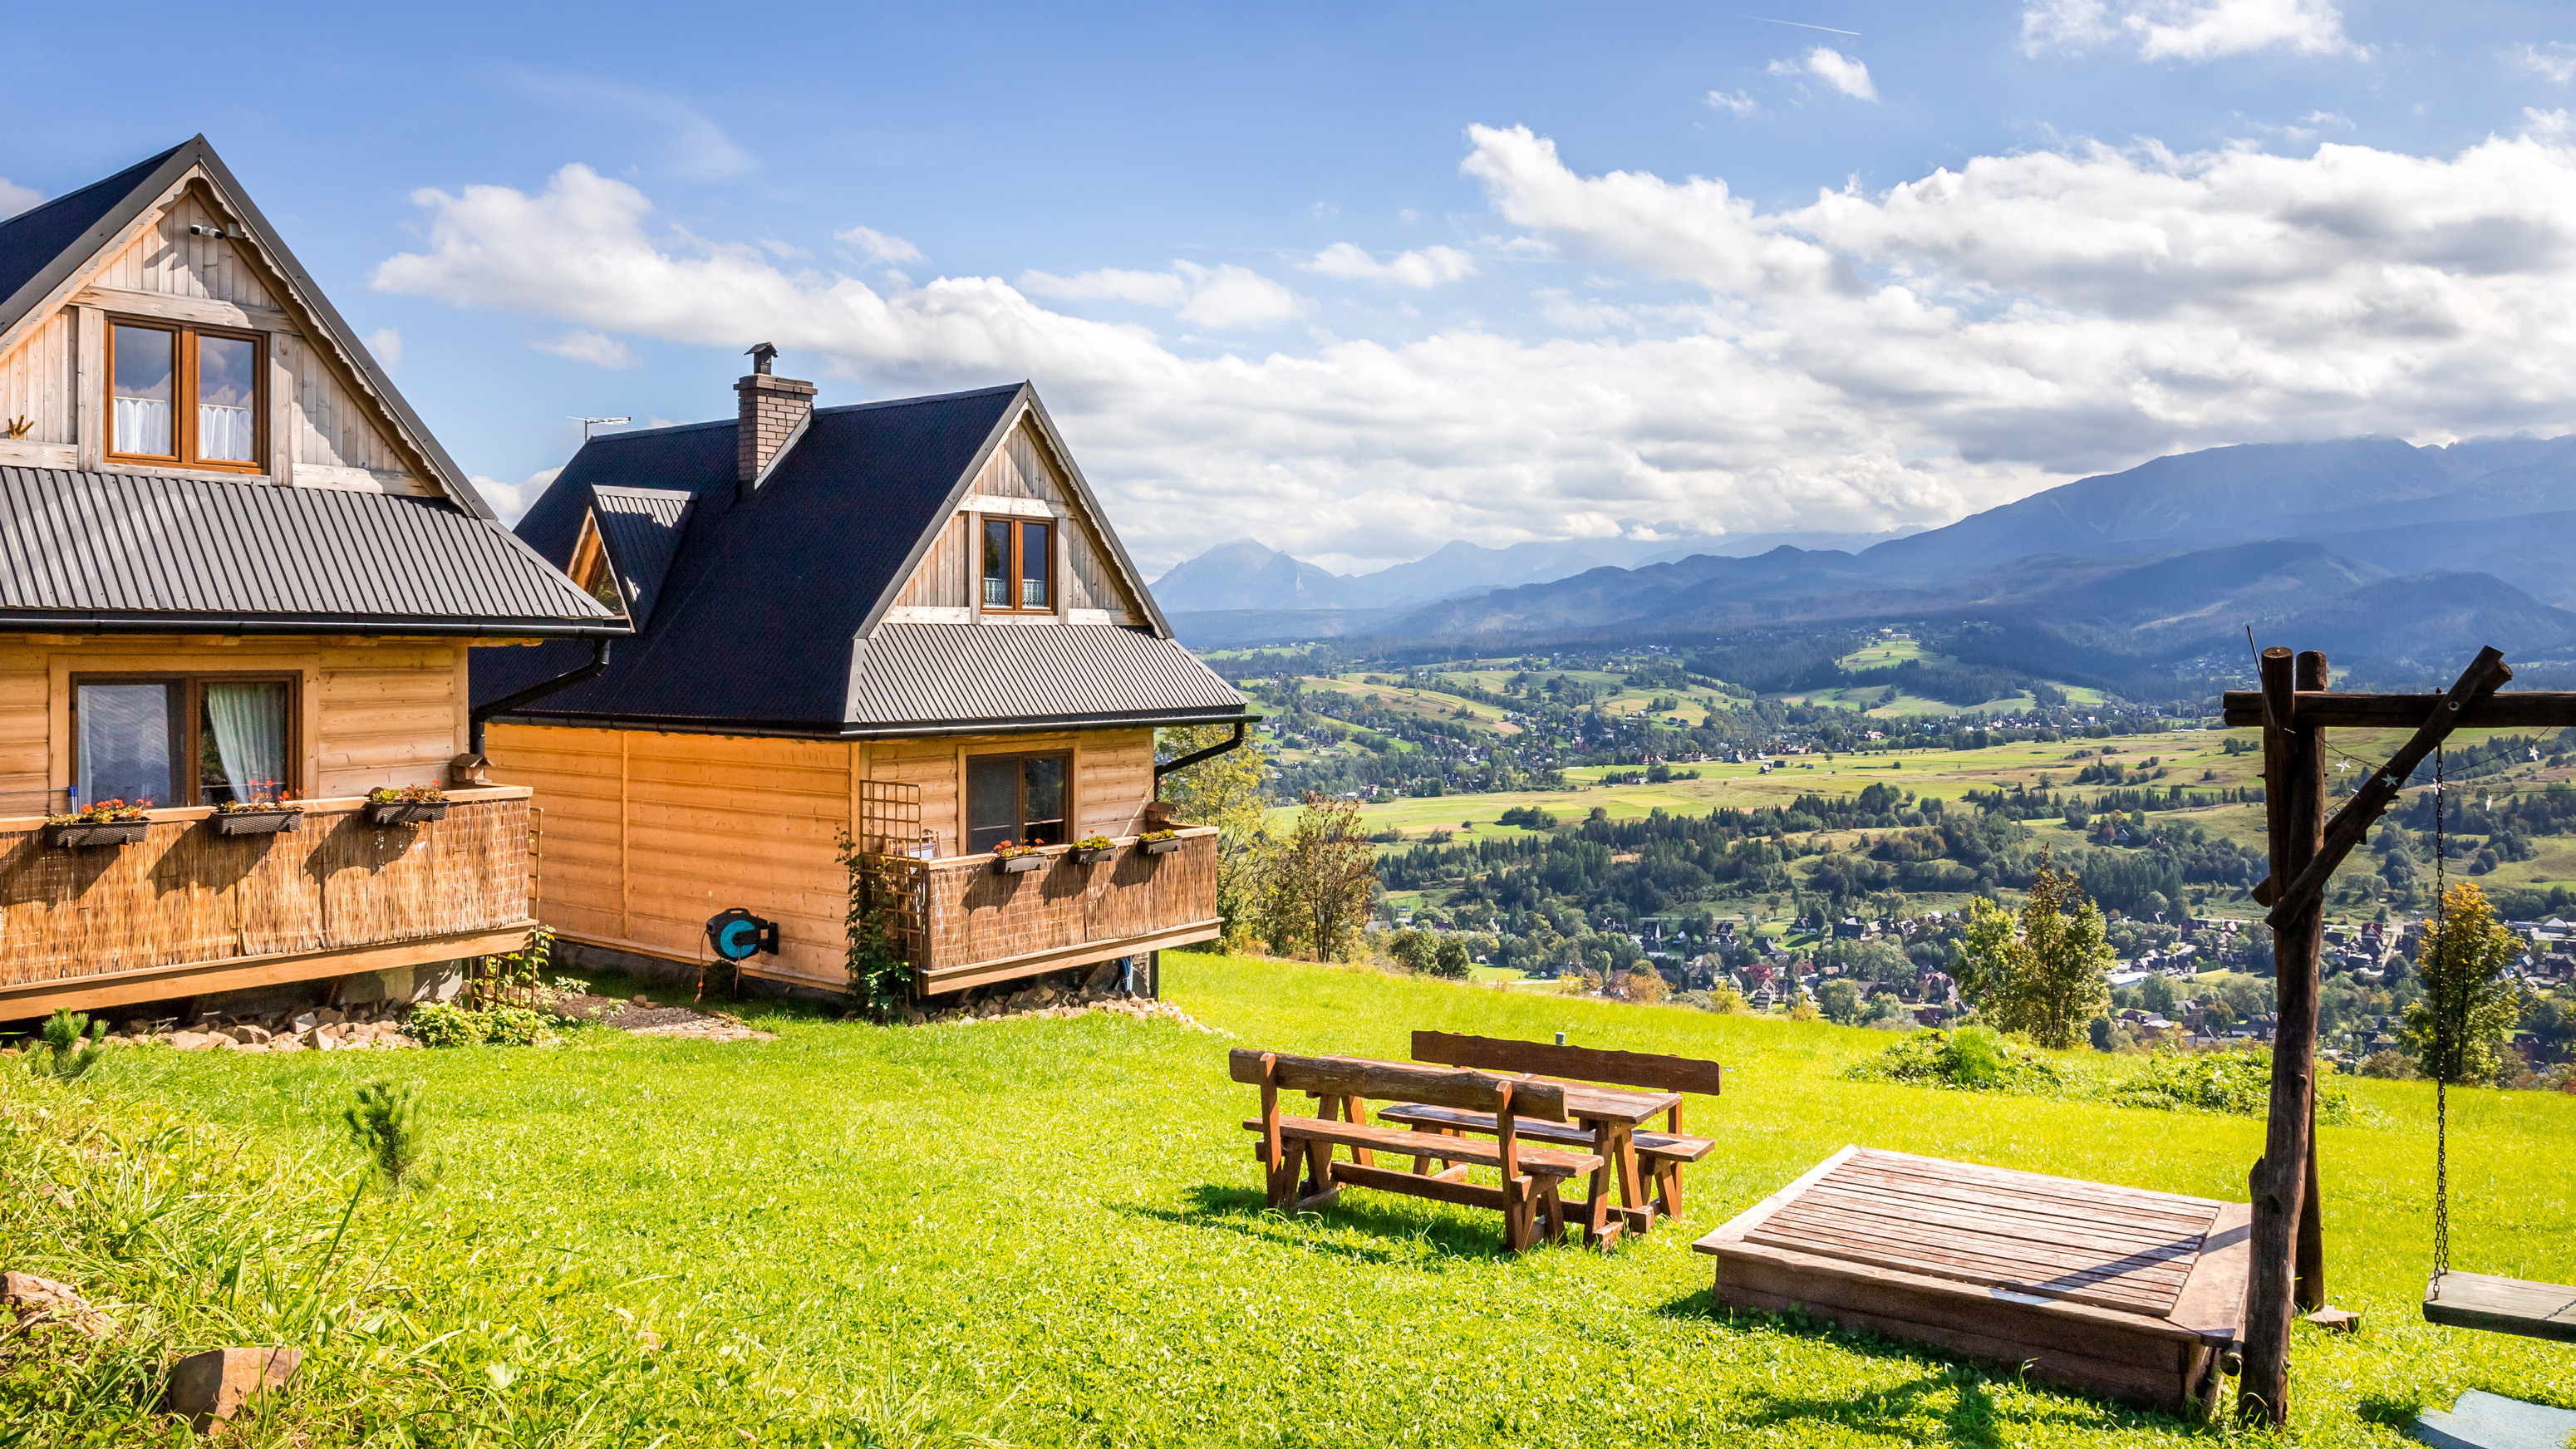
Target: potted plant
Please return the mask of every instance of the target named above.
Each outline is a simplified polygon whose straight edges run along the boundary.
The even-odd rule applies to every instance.
[[[111,799],[96,802],[79,812],[49,815],[44,830],[45,843],[50,847],[75,849],[124,845],[142,841],[150,824],[147,812],[151,802]]]
[[[1037,846],[1005,840],[996,845],[993,850],[996,874],[1014,874],[1040,870],[1046,863]]]
[[[299,829],[303,811],[275,797],[262,796],[251,799],[221,802],[216,805],[209,821],[218,836],[242,836],[275,834]]]
[[[1141,851],[1147,855],[1159,855],[1178,850],[1182,843],[1176,831],[1168,828],[1146,832],[1139,837]]]
[[[1077,864],[1090,865],[1108,859],[1116,853],[1116,841],[1104,835],[1095,835],[1076,842],[1071,853]]]
[[[442,791],[435,785],[418,785],[409,787],[379,787],[369,792],[362,812],[369,823],[378,825],[414,824],[442,820],[447,816],[449,803]]]

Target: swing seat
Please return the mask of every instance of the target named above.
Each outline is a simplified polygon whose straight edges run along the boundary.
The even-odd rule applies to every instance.
[[[2454,1270],[2428,1281],[2422,1314],[2427,1321],[2440,1325],[2520,1335],[2576,1344],[2576,1288]]]

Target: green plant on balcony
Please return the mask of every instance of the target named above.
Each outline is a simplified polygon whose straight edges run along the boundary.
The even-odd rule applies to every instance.
[[[45,823],[54,826],[121,824],[147,821],[152,802],[148,800],[127,801],[122,799],[108,799],[95,802],[78,812],[50,814]]]

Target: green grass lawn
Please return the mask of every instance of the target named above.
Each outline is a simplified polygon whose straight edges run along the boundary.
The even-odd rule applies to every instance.
[[[102,1347],[0,1361],[0,1443],[62,1445],[146,1443],[134,1388],[170,1350],[220,1343],[300,1342],[312,1352],[296,1393],[238,1436],[256,1445],[871,1445],[991,1442],[1103,1445],[2153,1444],[2210,1435],[1898,1344],[1713,1309],[1694,1239],[1847,1141],[2217,1197],[2238,1197],[2262,1133],[2258,1121],[1844,1081],[1840,1069],[1888,1040],[1870,1032],[1387,978],[1359,971],[1170,954],[1166,995],[1226,1037],[1109,1016],[896,1030],[753,1007],[777,1042],[710,1045],[583,1030],[561,1048],[239,1057],[138,1050],[70,1089],[0,1072],[0,1249],[9,1267],[75,1280],[126,1327]],[[1230,1045],[1402,1057],[1417,1026],[1713,1057],[1728,1064],[1728,1094],[1692,1112],[1722,1146],[1688,1175],[1688,1220],[1603,1256],[1566,1246],[1502,1257],[1495,1215],[1358,1191],[1326,1215],[1289,1218],[1263,1208],[1243,1120],[1256,1094],[1226,1081]],[[2430,1093],[2416,1084],[2357,1082],[2369,1121],[2322,1129],[2332,1298],[2368,1314],[2357,1338],[2299,1332],[2294,1361],[2298,1439],[2316,1445],[2404,1443],[2388,1422],[2471,1386],[2576,1407],[2576,1350],[2422,1325],[2415,1311],[2429,1248]],[[2576,1097],[2478,1091],[2453,1099],[2456,1260],[2476,1270],[2576,1282]],[[333,1119],[356,1085],[379,1076],[421,1082],[446,1164],[438,1187],[414,1200],[363,1199],[334,1266],[322,1266],[357,1166]]]

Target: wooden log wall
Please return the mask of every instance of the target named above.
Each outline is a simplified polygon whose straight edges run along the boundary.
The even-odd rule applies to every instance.
[[[530,919],[527,789],[456,791],[446,820],[402,827],[369,826],[356,799],[311,801],[299,830],[272,835],[225,837],[214,834],[204,809],[156,811],[145,840],[133,845],[74,850],[46,846],[41,819],[0,820],[0,986],[78,979],[177,964],[350,948],[511,926]]]

